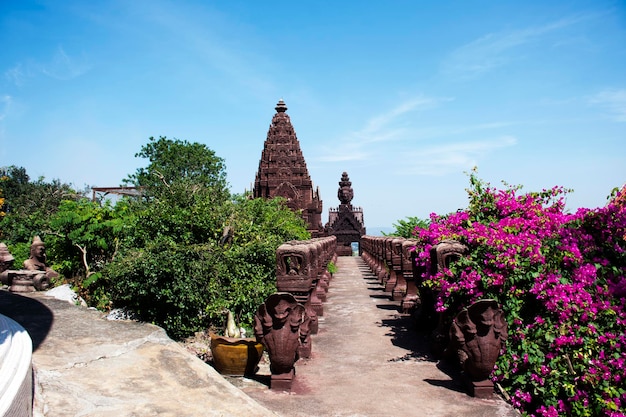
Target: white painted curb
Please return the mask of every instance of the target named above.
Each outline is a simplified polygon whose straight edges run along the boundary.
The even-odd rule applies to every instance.
[[[25,329],[12,319],[0,314],[0,416],[15,417],[32,416],[33,394],[32,359],[32,341]]]

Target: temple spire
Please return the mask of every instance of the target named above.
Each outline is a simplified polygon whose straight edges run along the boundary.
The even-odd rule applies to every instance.
[[[278,102],[275,108],[275,109],[278,113],[282,113],[286,112],[287,108],[286,104],[285,103],[282,98],[278,101]]]
[[[301,212],[309,230],[314,237],[320,236],[323,231],[323,227],[321,222],[322,202],[319,197],[319,192],[314,189],[295,131],[291,123],[290,117],[286,113],[287,107],[282,97],[275,107],[276,111],[269,128],[256,175],[252,194],[254,198],[273,198],[279,196],[285,198],[287,205],[295,211]]]

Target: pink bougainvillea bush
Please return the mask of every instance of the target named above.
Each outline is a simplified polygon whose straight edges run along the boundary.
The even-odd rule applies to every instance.
[[[451,264],[449,269],[432,275],[425,272],[422,285],[436,292],[436,310],[450,317],[460,309],[481,298],[494,298],[503,306],[509,326],[509,337],[505,351],[497,363],[492,377],[508,394],[512,403],[527,416],[626,416],[626,188],[614,191],[605,207],[593,209],[581,209],[574,213],[566,213],[564,199],[569,191],[559,187],[539,192],[521,193],[521,186],[506,186],[501,191],[478,179],[474,172],[470,175],[469,204],[468,209],[443,216],[432,215],[429,228],[416,229],[418,262],[423,271],[430,271],[429,249],[443,239],[456,239],[469,247],[469,255]]]

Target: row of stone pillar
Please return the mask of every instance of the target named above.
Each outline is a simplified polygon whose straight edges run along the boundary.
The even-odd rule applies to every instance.
[[[290,241],[283,244],[276,250],[276,284],[278,292],[270,296],[258,310],[255,316],[255,336],[258,342],[262,342],[269,355],[271,376],[270,389],[290,391],[295,373],[294,365],[298,358],[310,358],[312,349],[311,335],[318,332],[318,317],[323,315],[323,306],[332,276],[328,270],[328,264],[337,260],[336,252],[337,240],[334,236],[298,241]]]
[[[406,314],[410,313],[420,304],[420,297],[418,291],[418,283],[421,282],[420,272],[417,268],[415,260],[417,240],[395,237],[361,236],[362,257],[370,269],[378,278],[380,284],[384,286],[386,292],[390,293],[391,300],[400,301],[401,311]]]
[[[362,236],[361,241],[363,259],[393,300],[400,301],[401,313],[412,314],[419,307],[419,315],[417,319],[428,328],[432,329],[432,347],[435,354],[442,356],[446,352],[461,364],[470,394],[478,397],[489,398],[493,393],[493,384],[489,378],[502,348],[507,337],[507,324],[502,309],[495,300],[488,299],[478,300],[451,317],[435,311],[436,291],[421,285],[425,277],[438,273],[449,267],[452,262],[467,254],[468,248],[459,242],[452,240],[444,240],[433,246],[429,253],[431,269],[427,271],[418,268],[416,260],[420,250],[417,240],[397,237]]]

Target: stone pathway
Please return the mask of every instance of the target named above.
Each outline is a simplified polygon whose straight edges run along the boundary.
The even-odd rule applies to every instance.
[[[313,336],[313,358],[296,362],[296,379],[291,393],[277,392],[268,389],[270,372],[267,366],[262,367],[255,379],[230,379],[234,384],[266,407],[283,416],[480,416],[486,417],[519,415],[497,395],[487,400],[468,397],[462,385],[451,377],[455,372],[444,367],[429,355],[426,340],[410,328],[411,320],[398,314],[397,302],[392,302],[360,257],[340,257],[337,262],[338,270],[331,282],[324,308],[324,316],[320,318],[319,334]]]

